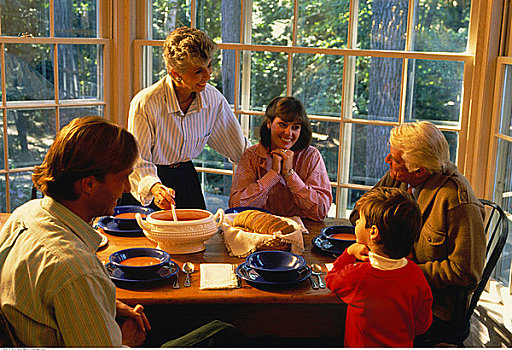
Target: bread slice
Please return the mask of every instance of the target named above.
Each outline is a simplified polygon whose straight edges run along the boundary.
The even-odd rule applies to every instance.
[[[285,220],[281,220],[281,221],[274,225],[269,229],[271,233],[275,233],[276,232],[281,231],[282,234],[288,234],[294,231],[296,229],[286,221]]]
[[[247,217],[248,216],[253,212],[255,212],[255,210],[246,210],[236,215],[233,221],[233,226],[246,227],[245,224]]]

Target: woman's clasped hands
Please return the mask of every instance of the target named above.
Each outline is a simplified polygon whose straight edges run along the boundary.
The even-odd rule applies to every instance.
[[[272,169],[277,173],[284,177],[292,170],[294,152],[288,149],[276,148],[271,151],[272,159]]]

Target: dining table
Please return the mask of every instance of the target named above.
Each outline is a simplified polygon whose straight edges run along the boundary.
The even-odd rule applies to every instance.
[[[180,288],[173,288],[173,280],[155,285],[131,286],[123,285],[115,287],[117,299],[129,305],[143,305],[154,329],[163,339],[177,337],[211,320],[217,319],[233,324],[246,339],[262,339],[267,338],[282,339],[313,339],[317,341],[325,339],[319,346],[336,344],[342,346],[343,340],[346,306],[336,295],[326,288],[313,289],[309,279],[290,285],[256,285],[241,279],[240,288],[222,289],[200,289],[200,264],[225,263],[240,265],[246,259],[230,256],[224,243],[221,229],[205,243],[205,249],[200,252],[188,254],[171,254],[171,258],[181,269],[186,262],[194,264],[195,270],[190,276],[190,287],[184,287],[185,275],[182,271],[177,275]],[[334,263],[336,255],[321,250],[314,246],[312,239],[320,234],[323,228],[338,225],[351,225],[347,219],[335,218],[327,218],[319,222],[303,219],[303,223],[308,232],[303,235],[305,250],[301,253],[308,265],[317,264],[321,266],[323,279],[327,271],[327,264]],[[144,236],[129,237],[110,234],[98,228],[107,237],[108,243],[97,251],[97,256],[103,263],[107,263],[111,254],[122,249],[140,247],[149,247],[154,248],[158,245]],[[4,224],[10,214],[0,214],[0,225]],[[158,339],[153,345],[158,345]],[[279,344],[291,345],[285,342]]]

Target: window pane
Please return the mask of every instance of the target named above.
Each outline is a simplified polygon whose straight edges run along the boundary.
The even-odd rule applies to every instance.
[[[55,121],[55,109],[20,109],[18,110],[8,110],[7,116],[8,130],[9,165],[10,169],[28,167],[41,164],[45,155],[53,141],[56,134]],[[11,185],[11,190],[16,188]]]
[[[12,173],[9,175],[10,185],[10,198],[11,212],[18,207],[31,199],[31,191],[33,184],[31,177],[32,172],[23,172],[21,173]]]
[[[95,45],[58,45],[59,69],[59,97],[61,100],[72,99],[103,99],[101,85],[102,87],[103,67],[101,56],[101,46]]]
[[[301,100],[309,114],[334,116],[339,117],[341,113],[342,87],[343,67],[343,56],[337,56],[316,54],[293,54],[293,69],[292,94]]]
[[[241,0],[224,0],[220,1],[216,0],[196,0],[197,8],[197,22],[196,26],[207,33],[216,43],[240,43],[240,30],[241,8]]]
[[[76,118],[80,117],[89,116],[97,116],[104,117],[104,105],[99,105],[97,106],[90,106],[68,107],[61,107],[59,117],[59,130],[61,129],[71,121]]]
[[[330,209],[329,209],[327,217],[331,217],[335,218],[336,216],[337,198],[337,189],[336,187],[332,187],[332,192],[333,200]]]
[[[367,191],[353,189],[341,188],[339,189],[341,197],[340,205],[343,205],[341,209],[341,215],[340,217],[348,219],[352,210],[354,207],[357,200]]]
[[[512,136],[512,118],[511,120],[512,112],[512,94],[510,93],[512,90],[512,66],[510,65],[505,66],[503,88],[501,106],[501,119],[500,128],[499,132],[508,136]]]
[[[144,84],[143,88],[147,87],[155,83],[166,75],[167,73],[163,57],[163,47],[159,46],[154,47],[142,47],[146,52],[150,51],[150,62],[144,58],[143,63],[144,71],[148,73],[144,75]]]
[[[339,132],[340,124],[336,122],[331,122],[312,120],[311,121],[313,131],[312,146],[315,146],[320,152],[324,160],[330,181],[336,182],[337,180],[339,145]]]
[[[451,125],[459,126],[461,110],[461,102],[463,82],[463,72],[464,66],[463,62],[420,60],[409,60],[407,92],[405,112],[405,121],[424,120],[434,121],[438,124]]]
[[[0,170],[1,170],[5,169],[4,162],[5,161],[4,154],[4,139],[3,118],[3,114],[0,113]]]
[[[292,42],[293,8],[293,0],[253,0],[252,13],[252,44],[290,46]]]
[[[205,147],[198,157],[194,159],[194,166],[211,168],[228,170],[232,170],[232,163],[230,162],[223,156],[216,151],[212,149],[208,144]]]
[[[250,109],[260,111],[265,110],[263,109],[275,96],[284,96],[286,92],[287,62],[287,56],[285,53],[273,52],[251,52],[251,86]]]
[[[398,121],[399,113],[402,63],[402,59],[375,57],[357,57],[356,62],[353,113],[353,118],[373,120]]]
[[[312,46],[334,48],[342,49],[347,47],[348,31],[348,23],[350,4],[350,0],[332,1],[306,0],[299,1],[299,11],[297,27],[297,46]]]
[[[456,164],[457,155],[458,147],[458,133],[456,132],[446,131],[442,131],[442,132],[446,139],[449,145],[450,161]]]
[[[30,34],[36,37],[48,37],[50,32],[49,29],[49,0],[29,1],[2,1],[1,4],[0,19],[2,35],[11,36],[21,36],[25,33]]]
[[[470,14],[471,0],[453,1],[425,0],[419,0],[417,6],[417,20],[414,33],[414,51],[466,52]]]
[[[250,125],[249,129],[249,133],[248,137],[252,144],[257,144],[260,140],[260,127],[264,119],[264,116],[256,115],[250,115],[249,118],[249,125]]]
[[[230,175],[226,175],[206,173],[201,172],[199,175],[201,180],[203,192],[207,206],[207,210],[214,213],[220,208],[224,209],[224,210],[228,208],[229,193],[231,188],[232,176]]]
[[[502,209],[508,213],[512,213],[512,143],[506,141],[502,139],[498,139],[498,149],[496,161],[496,168],[494,188],[494,201],[502,207]],[[507,285],[509,276],[512,257],[512,235],[509,233],[504,251],[498,264],[496,274],[500,281]]]
[[[53,45],[35,45],[13,44],[5,44],[6,97],[7,101],[44,100],[54,100],[54,84],[53,49]]]
[[[7,211],[6,198],[6,176],[8,175],[0,175],[0,211],[4,213],[8,212]]]
[[[367,185],[372,186],[389,170],[389,166],[384,160],[389,151],[387,144],[391,127],[368,125],[362,125],[354,124],[346,133],[350,132],[351,147],[350,152],[349,175],[349,183]]]
[[[233,50],[228,50],[224,49],[220,51],[221,56],[214,60],[214,66],[211,81],[216,81],[216,86],[228,101],[230,105],[234,105],[235,91],[237,80],[239,88],[240,88],[241,77],[236,75],[236,52]]]
[[[358,44],[358,48],[364,49],[381,50],[404,50],[406,41],[408,6],[409,0],[360,0],[358,31],[357,36]]]
[[[97,10],[98,6],[98,0],[69,0],[65,1],[54,1],[55,37],[82,37],[93,38],[98,36],[97,20],[98,16]]]
[[[191,23],[190,18],[190,0],[152,0],[153,7],[152,10],[152,37],[147,39],[163,40],[176,28],[183,26],[190,26]]]

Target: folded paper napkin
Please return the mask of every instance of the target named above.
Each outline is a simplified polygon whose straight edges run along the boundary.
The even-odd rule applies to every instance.
[[[222,263],[206,263],[204,264],[200,264],[200,289],[213,289],[238,288],[238,280],[236,275],[234,271],[237,265]]]
[[[293,225],[295,229],[292,233],[284,235],[278,232],[273,235],[255,233],[246,231],[232,225],[234,218],[237,214],[224,214],[224,220],[222,224],[222,228],[224,240],[226,247],[231,256],[235,256],[241,258],[245,257],[254,252],[260,247],[278,237],[284,242],[291,243],[291,253],[300,254],[304,251],[304,243],[302,235],[308,232],[299,217],[280,217]]]

